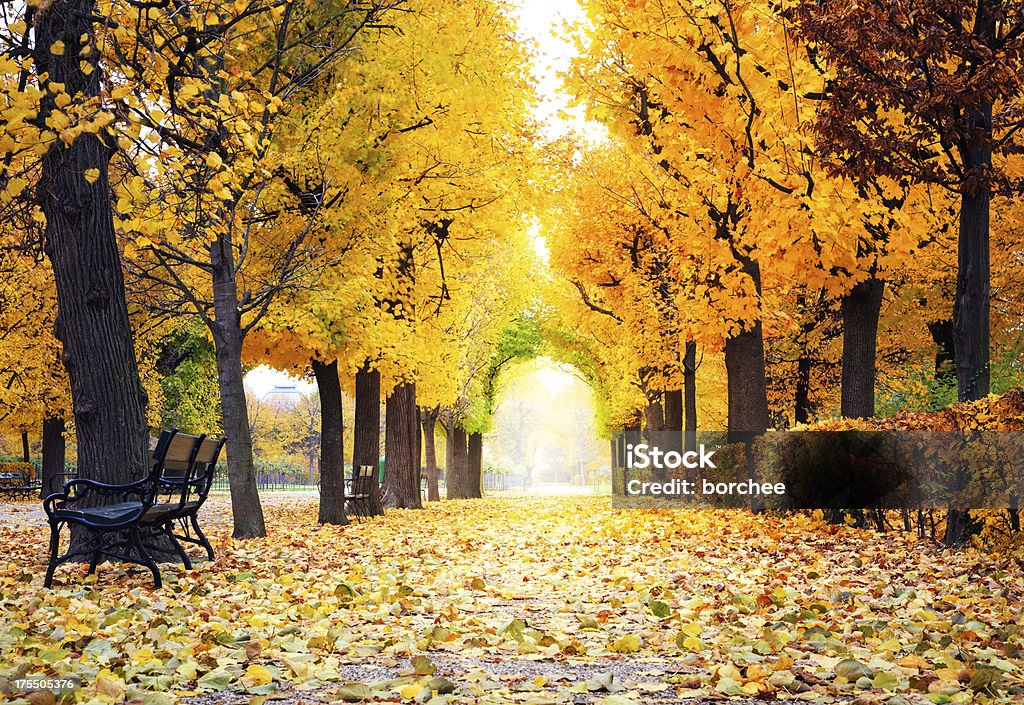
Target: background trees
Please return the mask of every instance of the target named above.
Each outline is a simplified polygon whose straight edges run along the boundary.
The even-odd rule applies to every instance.
[[[993,197],[1012,197],[1021,193],[1019,153],[1024,115],[1021,111],[1024,4],[990,0],[981,2],[938,2],[910,7],[894,2],[801,4],[796,15],[814,50],[832,74],[816,125],[819,148],[832,169],[863,183],[881,174],[906,183],[936,184],[959,196],[957,281],[953,315],[959,400],[979,399],[989,392],[990,282],[990,210]]]
[[[452,499],[480,495],[484,442],[509,367],[541,355],[572,365],[597,395],[599,424],[606,433],[708,428],[747,432],[947,404],[955,367],[961,399],[1020,381],[1020,128],[1021,10],[1017,3],[799,3],[667,0],[593,1],[566,87],[605,135],[543,139],[534,122],[529,58],[501,1],[334,3],[299,0],[220,0],[179,4],[63,1],[42,6],[3,4],[7,26],[0,31],[0,422],[17,435],[73,419],[83,473],[127,474],[143,465],[146,421],[226,434],[237,537],[263,534],[252,451],[320,457],[321,522],[343,523],[344,399],[354,397],[352,461],[375,466],[386,455],[385,487],[373,489],[375,506],[418,507],[421,464],[435,499],[442,464]],[[246,406],[243,375],[262,362],[316,380],[319,393],[291,443],[264,438]]]

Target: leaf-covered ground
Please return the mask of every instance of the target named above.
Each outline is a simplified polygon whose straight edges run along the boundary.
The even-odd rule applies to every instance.
[[[990,556],[970,550],[950,554],[910,537],[831,527],[805,517],[755,517],[743,512],[616,512],[601,498],[503,498],[435,504],[423,511],[389,511],[386,517],[344,527],[317,527],[314,497],[268,496],[268,539],[232,543],[226,497],[217,496],[204,517],[219,557],[190,571],[166,564],[164,590],[153,591],[147,571],[105,564],[95,579],[84,580],[82,566],[62,566],[55,590],[42,589],[47,531],[37,508],[27,504],[0,506],[0,539],[6,559],[0,568],[0,689],[16,697],[15,680],[31,676],[75,677],[82,683],[74,698],[95,702],[133,701],[156,705],[175,699],[206,703],[373,701],[440,703],[628,703],[726,699],[744,702],[783,699],[865,703],[1024,702],[1024,642],[1021,607],[1024,579],[1020,554]],[[27,700],[44,705],[50,696],[35,692]]]

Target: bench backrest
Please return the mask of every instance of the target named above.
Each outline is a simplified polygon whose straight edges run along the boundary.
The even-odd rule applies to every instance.
[[[170,431],[163,431],[153,451],[152,457],[151,492],[148,500],[150,504],[184,505],[188,501],[194,481],[196,459],[205,436],[197,436],[181,433],[174,429]]]
[[[352,488],[354,496],[367,495],[371,493],[373,480],[374,466],[370,465],[358,465],[353,467],[353,477]]]
[[[226,440],[207,437],[201,441],[196,457],[192,484],[188,501],[197,501],[201,504],[206,500],[213,483],[219,458]]]

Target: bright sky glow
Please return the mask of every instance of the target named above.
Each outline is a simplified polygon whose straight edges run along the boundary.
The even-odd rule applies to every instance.
[[[315,384],[292,376],[288,374],[265,365],[260,365],[248,373],[245,378],[245,387],[256,399],[261,399],[271,392],[277,386],[294,385],[302,395],[312,394],[316,388]]]
[[[514,0],[517,10],[514,14],[519,26],[518,35],[522,41],[531,43],[535,49],[534,73],[539,101],[536,114],[544,128],[545,136],[552,139],[574,132],[589,139],[601,139],[604,134],[603,127],[587,120],[581,107],[569,108],[569,97],[562,89],[562,74],[569,69],[571,61],[577,53],[573,40],[574,26],[586,23],[586,14],[578,0]]]

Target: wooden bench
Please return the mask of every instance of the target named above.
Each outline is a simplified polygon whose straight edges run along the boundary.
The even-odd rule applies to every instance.
[[[33,475],[26,471],[14,470],[0,470],[0,495],[20,499],[28,499],[38,496],[41,491],[41,484],[33,480]],[[19,463],[15,467],[23,464]]]
[[[43,501],[51,531],[49,564],[44,585],[50,588],[56,567],[71,560],[89,558],[89,574],[93,573],[101,560],[109,558],[143,565],[151,571],[156,588],[162,587],[161,575],[151,552],[161,547],[154,542],[163,541],[171,546],[188,569],[192,562],[181,544],[182,540],[203,545],[212,560],[212,548],[198,525],[197,515],[208,494],[223,441],[180,433],[176,429],[162,432],[152,453],[152,466],[147,478],[128,484],[111,484],[80,478],[65,483],[62,492],[52,494]],[[61,529],[66,526],[79,528],[86,536],[82,543],[76,540],[64,554],[59,554]]]
[[[358,465],[353,467],[353,477],[346,481],[345,501],[346,505],[346,513],[353,513],[360,522],[362,517],[369,517],[372,509],[372,489],[374,466],[370,465]]]

